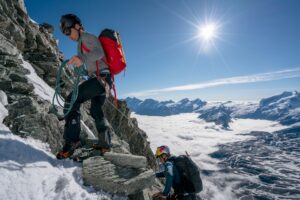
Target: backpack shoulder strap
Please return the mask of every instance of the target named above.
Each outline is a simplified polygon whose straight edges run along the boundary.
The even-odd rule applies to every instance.
[[[86,46],[82,41],[81,43],[81,50],[83,50],[85,52],[89,53],[92,51],[90,49],[86,47]]]
[[[174,164],[175,161],[177,157],[176,156],[172,156],[168,158],[167,161],[172,162]]]
[[[82,38],[80,37],[78,41],[79,45],[78,46],[78,52],[82,53],[85,52],[89,53],[92,51],[90,49],[86,47],[86,45],[82,42]]]

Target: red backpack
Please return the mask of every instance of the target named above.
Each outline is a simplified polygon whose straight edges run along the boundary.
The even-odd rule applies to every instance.
[[[114,93],[114,99],[115,105],[117,105],[117,101],[116,92],[114,81],[114,75],[118,74],[126,68],[126,62],[124,53],[121,42],[119,33],[113,30],[109,29],[105,29],[99,34],[98,38],[101,44],[105,54],[106,60],[102,58],[102,61],[106,63],[108,66],[113,80],[113,84],[112,86]],[[99,74],[98,60],[96,63],[96,67],[98,79],[100,79],[100,72]],[[91,52],[90,51],[82,42],[81,48],[87,52]]]
[[[125,69],[126,65],[126,62],[125,57],[120,39],[120,37],[119,33],[113,30],[109,29],[104,29],[100,34],[98,38],[104,50],[106,58],[106,61],[104,61],[109,67],[112,76],[118,74]]]

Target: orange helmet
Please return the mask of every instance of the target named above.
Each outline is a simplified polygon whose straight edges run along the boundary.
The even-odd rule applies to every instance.
[[[164,145],[163,146],[157,147],[156,154],[155,155],[156,157],[160,157],[161,155],[166,154],[169,156],[170,154],[170,150],[168,146]]]

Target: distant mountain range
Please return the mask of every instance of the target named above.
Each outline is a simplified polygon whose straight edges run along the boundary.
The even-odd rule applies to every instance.
[[[129,97],[125,99],[127,103],[128,107],[136,113],[141,115],[160,116],[166,116],[183,113],[188,113],[193,112],[199,109],[204,106],[206,102],[199,100],[201,99],[190,100],[186,98],[179,101],[180,102],[175,102],[171,100],[169,101],[161,101],[161,102],[151,99],[146,99],[143,101],[139,99],[135,98],[131,98]]]
[[[259,103],[247,102],[235,102],[231,101],[225,102],[208,102],[200,100],[201,99],[190,100],[186,98],[177,102],[171,101],[158,101],[151,99],[146,99],[143,101],[139,99],[129,97],[125,99],[130,109],[136,113],[141,115],[160,116],[166,116],[183,113],[190,113],[192,112],[199,113],[199,118],[206,120],[208,122],[214,122],[224,128],[230,128],[230,123],[233,118],[239,118],[262,119],[277,121],[285,125],[289,125],[300,122],[300,96],[299,92],[296,91],[292,92],[284,92],[278,95],[262,99]]]

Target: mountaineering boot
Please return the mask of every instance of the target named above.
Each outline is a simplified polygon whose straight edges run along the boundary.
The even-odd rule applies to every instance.
[[[107,152],[110,152],[111,144],[111,129],[106,126],[103,127],[105,128],[100,131],[98,131],[98,142],[92,145],[95,150],[100,150],[101,155],[102,155]]]
[[[63,148],[60,152],[57,153],[56,158],[59,159],[65,159],[70,157],[74,153],[75,149],[79,148],[81,145],[80,141],[76,141],[78,142],[66,142]]]
[[[109,148],[105,148],[101,146],[97,143],[95,145],[94,143],[92,147],[94,148],[92,149],[99,150],[101,155],[104,155],[104,153],[109,152],[112,150]]]

